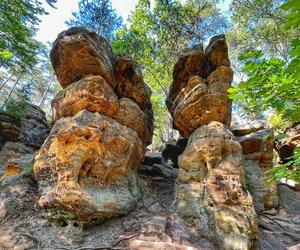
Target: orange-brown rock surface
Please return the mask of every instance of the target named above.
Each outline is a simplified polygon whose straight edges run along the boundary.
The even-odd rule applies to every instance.
[[[36,179],[39,185],[40,193],[39,206],[47,211],[46,216],[50,217],[58,217],[71,219],[76,218],[81,221],[86,222],[108,218],[114,216],[125,214],[133,208],[140,195],[137,183],[136,169],[140,165],[144,152],[144,148],[140,139],[131,129],[106,116],[84,110],[71,117],[63,118],[57,121],[52,129],[50,134],[35,159],[34,169]],[[61,208],[62,212],[57,212],[57,208]]]
[[[184,152],[179,158],[179,171],[176,189],[176,210],[184,217],[195,221],[201,231],[206,234],[209,234],[217,239],[222,249],[251,249],[257,237],[257,229],[256,215],[254,210],[252,198],[245,186],[245,172],[243,155],[241,146],[230,131],[221,123],[213,121],[206,125],[204,125],[197,129],[189,138],[188,144]]]
[[[182,136],[187,137],[195,131],[199,126],[207,124],[212,120],[220,122],[227,125],[231,124],[231,102],[228,97],[227,92],[230,86],[234,74],[229,66],[227,47],[225,37],[218,36],[211,39],[211,40],[204,54],[202,47],[197,47],[186,52],[180,57],[174,67],[173,76],[173,82],[170,88],[168,97],[166,103],[171,115],[173,116],[174,126],[179,131]]]
[[[39,186],[40,198],[38,204],[45,212],[45,216],[51,220],[61,221],[70,220],[77,224],[93,223],[108,218],[126,214],[134,208],[140,196],[140,190],[137,179],[137,168],[143,161],[146,145],[151,143],[153,130],[153,117],[150,99],[151,91],[144,82],[138,66],[129,57],[121,57],[116,61],[106,40],[95,33],[82,28],[72,28],[59,34],[51,51],[51,60],[58,79],[64,89],[57,94],[52,102],[53,126],[49,136],[41,148],[35,159],[34,168],[35,176]]]
[[[116,85],[115,77],[113,71],[114,60],[111,49],[106,39],[97,35],[96,33],[79,27],[74,27],[60,33],[54,43],[50,55],[53,67],[56,73],[57,78],[63,88],[64,88],[83,77],[91,74],[96,75],[100,75],[114,88]]]
[[[62,117],[73,116],[80,111],[84,109],[111,117],[120,123],[136,131],[145,144],[151,143],[152,132],[149,130],[147,125],[149,122],[145,113],[141,109],[138,104],[131,100],[132,99],[124,98],[118,99],[112,87],[107,83],[103,77],[99,76],[88,76],[76,82],[75,82],[57,94],[52,101],[52,117],[55,122]]]
[[[291,160],[291,157],[293,157],[295,149],[300,145],[300,122],[297,122],[285,129],[284,133],[286,136],[286,138],[280,140],[276,140],[274,143],[274,147],[278,155],[279,159],[278,163],[282,164],[287,163]]]
[[[236,250],[252,249],[258,237],[258,227],[252,198],[246,187],[245,174],[245,162],[243,153],[247,154],[247,142],[242,146],[229,129],[231,122],[231,102],[228,97],[227,91],[230,87],[233,76],[229,61],[225,37],[221,35],[213,37],[204,52],[202,46],[197,46],[184,52],[175,64],[173,74],[173,80],[166,103],[173,120],[173,125],[183,137],[188,138],[188,144],[184,151],[179,157],[179,171],[176,183],[175,209],[187,221],[192,221],[197,227],[200,232],[213,238],[217,241],[221,249]],[[258,151],[263,154],[259,159],[263,163],[270,151],[263,152],[264,143]]]
[[[277,192],[277,185],[276,181],[267,180],[268,175],[265,173],[273,167],[273,147],[274,137],[273,133],[270,129],[263,127],[265,126],[257,121],[257,125],[254,121],[251,128],[251,123],[247,128],[239,126],[233,126],[232,130],[242,147],[242,151],[245,159],[245,164],[247,185],[251,192],[254,202],[256,212],[259,213],[277,207],[279,203]]]

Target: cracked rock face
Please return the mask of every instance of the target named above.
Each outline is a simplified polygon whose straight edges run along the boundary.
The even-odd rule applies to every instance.
[[[128,57],[120,57],[116,60],[113,56],[109,45],[105,39],[100,37],[95,33],[83,28],[72,28],[59,34],[51,51],[51,60],[58,79],[64,89],[57,94],[52,102],[53,126],[49,136],[44,143],[35,159],[34,170],[39,189],[40,197],[38,204],[44,211],[47,218],[59,224],[64,224],[77,226],[100,222],[108,218],[115,217],[126,214],[135,208],[141,193],[137,180],[137,169],[142,162],[144,157],[146,145],[151,144],[153,131],[153,114],[150,100],[151,92],[143,80],[142,74],[137,64]]]
[[[76,219],[83,223],[87,223],[119,215],[125,214],[133,208],[139,197],[139,190],[136,177],[136,170],[143,157],[145,148],[136,133],[131,129],[106,116],[84,110],[71,117],[63,118],[56,122],[50,134],[35,159],[34,170],[36,179],[39,185],[40,198],[38,203],[40,207],[46,210],[46,216],[50,218]]]
[[[231,132],[222,124],[218,122],[211,122],[207,125],[201,126],[190,136],[187,147],[183,153],[179,158],[179,172],[176,189],[176,208],[178,213],[185,218],[194,219],[202,232],[210,234],[217,239],[221,247],[225,249],[251,249],[254,241],[257,237],[257,229],[256,215],[253,206],[252,198],[245,187],[245,176],[244,161],[242,153],[242,148]]]
[[[183,137],[189,137],[199,126],[207,124],[211,121],[218,121],[229,126],[231,122],[231,102],[228,97],[227,91],[231,86],[231,82],[234,74],[229,66],[227,47],[225,37],[218,36],[211,39],[210,43],[204,53],[202,47],[197,47],[186,52],[180,57],[174,67],[173,76],[173,80],[166,103],[174,122],[174,128],[178,130]]]

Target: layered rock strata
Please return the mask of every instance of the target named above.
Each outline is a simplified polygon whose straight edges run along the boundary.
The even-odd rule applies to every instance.
[[[227,47],[224,36],[217,36],[214,41],[213,38],[204,52],[202,46],[197,46],[184,52],[179,58],[174,67],[173,74],[173,82],[169,90],[169,94],[166,101],[167,106],[174,122],[174,128],[178,130],[183,137],[188,137],[200,126],[206,124],[213,120],[230,126],[231,118],[231,102],[228,97],[227,92],[233,77],[233,73],[229,65]]]
[[[109,44],[105,39],[100,37],[95,33],[82,28],[72,28],[58,35],[51,51],[51,60],[58,79],[64,89],[55,96],[52,102],[52,110],[54,126],[35,159],[34,170],[40,192],[39,206],[44,209],[48,218],[57,221],[73,221],[77,225],[98,222],[108,218],[122,215],[127,213],[134,208],[139,198],[140,192],[137,177],[137,168],[143,160],[146,146],[151,143],[153,126],[153,117],[150,99],[151,92],[148,86],[144,83],[140,69],[129,57],[113,58]]]
[[[46,137],[48,132],[48,126],[45,114],[40,108],[34,105],[27,103],[25,109],[26,107],[26,112],[25,116],[21,118],[17,118],[12,115],[4,113],[0,113],[0,173],[4,174],[8,166],[14,166],[19,168],[24,169],[31,164],[35,153],[39,148],[42,144]]]
[[[226,92],[230,87],[233,75],[229,62],[225,37],[221,35],[212,38],[205,51],[199,45],[184,52],[175,65],[173,73],[173,80],[166,103],[174,122],[174,126],[184,138],[188,138],[187,146],[184,151],[179,157],[179,172],[176,184],[176,199],[174,203],[177,212],[188,221],[193,221],[201,232],[215,239],[222,249],[250,249],[254,247],[255,241],[258,237],[258,227],[252,198],[246,187],[245,178],[245,165],[242,146],[229,129],[231,121],[231,103]]]

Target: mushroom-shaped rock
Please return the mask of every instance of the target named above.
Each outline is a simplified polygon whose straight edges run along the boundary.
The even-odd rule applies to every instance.
[[[217,239],[222,249],[252,249],[254,240],[258,238],[258,231],[255,213],[251,196],[247,191],[245,187],[245,175],[244,162],[241,146],[230,131],[222,124],[218,122],[211,122],[207,125],[204,125],[197,129],[189,138],[187,147],[183,153],[179,158],[179,172],[176,189],[176,211],[184,217],[192,219],[195,217],[195,224],[198,225],[200,230],[206,234],[210,232],[211,236]]]
[[[72,117],[63,118],[57,121],[53,127],[49,136],[46,140],[35,159],[34,168],[35,176],[39,186],[40,198],[38,202],[39,206],[45,210],[45,214],[49,219],[56,220],[66,219],[79,221],[83,223],[89,223],[128,213],[135,206],[140,194],[137,182],[137,168],[144,158],[145,147],[135,132],[129,128],[104,115],[83,110]]]
[[[79,80],[83,77],[91,74],[96,75],[100,75],[113,87],[117,86],[113,70],[114,60],[111,49],[106,39],[97,35],[96,33],[80,27],[74,27],[60,33],[54,43],[50,55],[53,67],[56,73],[58,80],[63,88],[64,88],[74,82]]]
[[[191,49],[186,50],[179,58],[174,67],[173,74],[173,83],[171,84],[168,96],[166,100],[166,104],[173,119],[174,128],[178,130],[182,136],[187,138],[191,134],[200,126],[208,124],[211,121],[218,121],[227,125],[231,124],[231,102],[228,97],[227,91],[230,87],[233,76],[228,57],[228,50],[224,34],[212,38],[204,53],[202,46],[197,46]]]
[[[196,75],[201,77],[201,78],[205,79],[214,71],[219,67],[224,66],[231,66],[228,57],[228,49],[224,35],[219,35],[211,38],[209,44],[206,48],[204,53],[202,45],[197,45],[190,49],[184,50],[182,55],[180,55],[177,62],[175,63],[173,71],[173,82],[170,87],[168,96],[166,100],[166,104],[169,110],[170,110],[177,95],[184,88],[185,88],[188,83],[189,78]]]
[[[207,124],[211,121],[218,121],[230,126],[231,118],[231,102],[228,97],[227,91],[230,87],[230,83],[232,79],[232,71],[228,66],[223,66],[211,73],[207,81],[198,76],[194,76],[189,79],[186,87],[182,89],[174,101],[170,111],[173,117],[175,128],[178,129],[182,136],[187,137],[195,131],[199,126]]]

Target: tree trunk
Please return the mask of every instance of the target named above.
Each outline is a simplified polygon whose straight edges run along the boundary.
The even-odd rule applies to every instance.
[[[54,74],[53,74],[50,80],[46,90],[43,95],[42,99],[39,105],[40,108],[42,108],[42,106],[43,106],[48,93],[54,79]]]
[[[13,72],[9,77],[0,87],[0,92],[2,89],[6,84],[15,74]]]
[[[1,107],[2,110],[8,100],[11,96],[19,81],[24,71],[22,71],[19,75],[15,83],[14,83],[13,87],[9,93],[2,106]]]

